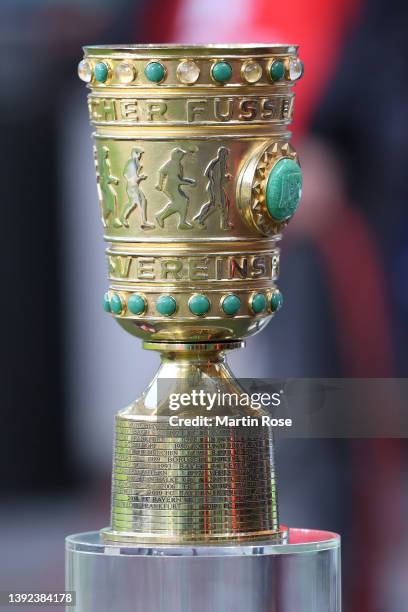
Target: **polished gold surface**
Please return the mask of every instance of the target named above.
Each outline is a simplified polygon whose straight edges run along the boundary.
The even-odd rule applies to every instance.
[[[163,347],[158,343],[156,348],[163,351],[163,362],[157,375],[143,396],[116,416],[116,433],[113,468],[112,499],[112,525],[103,533],[107,539],[119,539],[125,530],[127,539],[142,539],[146,542],[161,542],[172,543],[213,540],[218,541],[280,537],[277,508],[272,435],[269,428],[233,427],[213,427],[175,428],[168,423],[170,414],[167,398],[173,393],[191,392],[192,387],[225,393],[242,393],[225,363],[223,353],[208,346],[203,351],[196,345],[184,351]],[[215,406],[212,415],[255,416],[252,409]],[[177,412],[177,418],[203,416],[203,408],[190,406]]]
[[[280,215],[280,207],[295,209],[300,195],[299,180],[289,174],[273,184],[275,170],[284,159],[298,171],[296,153],[289,142],[294,103],[293,85],[303,70],[295,45],[133,45],[105,47],[87,47],[77,73],[89,86],[89,116],[94,129],[94,154],[101,218],[106,241],[110,284],[103,305],[128,332],[144,340],[146,348],[162,351],[162,368],[141,398],[117,415],[112,488],[112,525],[103,534],[109,540],[159,542],[217,541],[283,537],[278,522],[272,434],[267,428],[197,428],[189,430],[169,426],[168,399],[170,393],[188,392],[194,386],[204,384],[241,393],[224,362],[224,351],[241,345],[242,339],[261,330],[275,313],[272,297],[277,290],[280,233],[291,215]],[[182,410],[190,417],[200,414],[192,406]],[[254,412],[242,408],[231,411],[240,416]],[[226,414],[225,407],[214,407],[213,414]],[[167,391],[159,398],[158,387]]]
[[[102,221],[107,239],[110,286],[107,300],[118,294],[124,308],[113,314],[127,331],[141,338],[162,341],[173,339],[188,341],[227,340],[251,335],[263,328],[273,315],[270,309],[254,314],[250,303],[254,292],[267,293],[275,288],[279,267],[279,232],[286,223],[271,219],[265,204],[266,181],[275,163],[284,158],[298,160],[290,144],[288,127],[293,113],[293,81],[289,79],[288,63],[297,57],[296,47],[288,45],[251,46],[167,46],[85,47],[85,59],[94,75],[90,82],[89,109],[95,140],[94,152]],[[210,311],[199,321],[189,310],[188,302],[193,293],[203,293],[210,301]],[[222,307],[222,299],[233,289],[243,304],[235,316],[226,317]],[[165,292],[177,301],[176,311],[169,316],[158,313],[157,300]],[[225,82],[215,82],[213,67],[226,62],[231,68],[231,77]],[[146,302],[143,312],[134,314],[126,305],[134,292]],[[269,68],[277,60],[286,66],[283,80],[273,82]],[[163,67],[161,82],[149,81],[145,71],[153,64]],[[245,78],[249,66],[259,67],[260,75],[254,83]],[[106,81],[96,81],[96,65],[105,66]]]

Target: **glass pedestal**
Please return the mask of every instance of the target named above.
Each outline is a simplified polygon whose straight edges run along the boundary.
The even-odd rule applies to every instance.
[[[76,591],[76,607],[66,609],[84,612],[341,612],[340,539],[335,533],[301,529],[290,529],[288,542],[284,544],[250,543],[212,546],[198,545],[169,546],[161,545],[124,545],[104,542],[98,531],[69,536],[66,540],[66,589]]]

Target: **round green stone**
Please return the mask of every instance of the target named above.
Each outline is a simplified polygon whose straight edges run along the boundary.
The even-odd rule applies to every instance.
[[[133,314],[138,315],[143,313],[145,309],[146,306],[145,299],[141,296],[137,294],[133,294],[129,297],[127,307],[128,305],[128,310]]]
[[[276,312],[277,311],[282,307],[283,303],[283,297],[282,293],[278,290],[274,291],[274,292],[271,297],[271,301],[270,303],[272,312]]]
[[[232,68],[230,64],[226,62],[218,62],[212,66],[212,75],[215,80],[219,82],[223,83],[227,81],[231,78],[232,74]]]
[[[275,60],[271,65],[270,70],[271,79],[274,81],[279,81],[283,79],[285,74],[285,69],[284,64],[283,62],[279,60]]]
[[[157,311],[162,315],[167,316],[171,316],[176,310],[177,305],[175,300],[172,296],[168,295],[162,295],[158,300],[156,306]]]
[[[118,294],[113,294],[110,301],[110,305],[111,311],[115,314],[121,314],[122,310],[123,310],[123,306],[121,298]]]
[[[190,310],[194,315],[201,316],[205,315],[209,311],[210,307],[210,302],[206,295],[198,294],[191,297],[188,304]]]
[[[254,313],[256,314],[260,313],[265,310],[267,302],[265,295],[262,293],[258,293],[253,296],[251,306]]]
[[[241,301],[239,297],[233,294],[229,294],[231,295],[226,296],[223,301],[222,304],[223,311],[228,315],[236,315],[239,310],[241,306]]]
[[[109,296],[108,292],[106,292],[103,297],[103,308],[105,312],[111,312],[111,309]]]
[[[284,158],[275,165],[269,175],[266,188],[266,203],[267,209],[272,218],[277,221],[284,221],[292,217],[298,207],[302,192],[302,174],[299,165],[293,160],[288,158]]]
[[[100,62],[95,65],[94,70],[94,76],[95,80],[101,83],[105,83],[107,79],[109,74],[109,69],[107,65],[103,62]]]
[[[150,62],[146,67],[144,72],[148,80],[158,83],[164,79],[165,73],[165,69],[163,65],[159,62]]]

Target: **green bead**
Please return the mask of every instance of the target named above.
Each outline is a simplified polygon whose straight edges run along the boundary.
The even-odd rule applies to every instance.
[[[167,316],[171,316],[176,310],[177,305],[175,300],[172,296],[168,295],[162,295],[158,300],[156,306],[157,311],[162,315]]]
[[[232,68],[230,64],[226,62],[218,62],[212,66],[212,75],[215,80],[219,82],[223,83],[227,81],[231,78],[232,74]]]
[[[229,294],[231,295],[226,296],[223,301],[222,304],[223,311],[228,315],[236,315],[239,310],[241,305],[241,301],[239,297],[233,294]]]
[[[266,206],[269,213],[274,220],[279,221],[284,221],[292,217],[298,207],[302,192],[302,174],[299,166],[293,159],[285,158],[276,163],[269,175],[266,188]]]
[[[147,79],[153,82],[157,83],[161,82],[164,78],[165,74],[165,69],[163,65],[159,62],[150,62],[146,67],[144,72]]]
[[[109,74],[109,69],[107,65],[103,62],[100,62],[95,65],[94,70],[94,76],[95,80],[101,83],[105,83],[107,79]]]
[[[266,299],[265,295],[261,293],[258,293],[253,296],[251,304],[252,309],[255,314],[261,313],[261,312],[265,310],[267,302]]]
[[[198,294],[191,297],[188,304],[190,310],[194,315],[201,316],[205,315],[209,311],[210,307],[210,302],[206,295]]]
[[[113,294],[110,300],[110,305],[111,311],[115,314],[121,314],[122,310],[123,310],[123,306],[121,298],[118,294]]]
[[[137,294],[133,294],[129,297],[127,306],[129,311],[133,314],[138,315],[143,313],[145,309],[146,306],[145,299],[141,296]]]
[[[272,294],[270,303],[272,312],[276,312],[277,311],[282,307],[283,303],[283,297],[282,293],[278,290],[277,290]]]
[[[284,63],[280,60],[276,60],[271,63],[270,71],[271,79],[274,81],[279,81],[283,79],[285,74],[285,68]]]
[[[105,312],[111,312],[110,301],[108,292],[107,291],[104,295],[103,300],[103,308]]]

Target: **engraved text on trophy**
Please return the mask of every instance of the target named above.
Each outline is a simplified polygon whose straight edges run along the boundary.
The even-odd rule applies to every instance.
[[[279,254],[277,250],[269,253],[260,254],[230,255],[225,256],[215,255],[204,257],[175,257],[160,256],[155,257],[143,256],[133,256],[108,253],[109,275],[111,279],[119,279],[126,278],[133,281],[144,280],[166,280],[171,279],[175,281],[220,281],[231,280],[240,281],[267,279],[275,280],[279,273]]]
[[[206,122],[246,122],[250,121],[271,122],[281,121],[292,117],[293,97],[289,95],[277,94],[263,97],[255,96],[240,96],[197,98],[142,99],[90,97],[89,108],[91,120],[97,122],[171,123],[186,123],[190,124]]]

